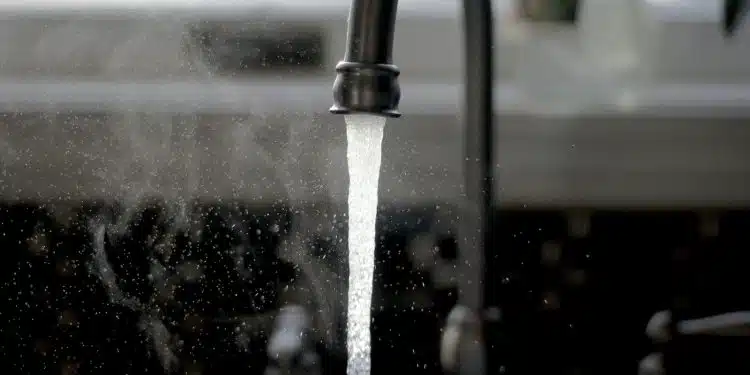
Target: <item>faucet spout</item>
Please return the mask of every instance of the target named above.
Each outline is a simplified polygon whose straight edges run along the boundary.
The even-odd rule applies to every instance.
[[[349,16],[346,53],[343,61],[339,62],[336,67],[337,77],[333,86],[334,96],[334,104],[329,111],[336,114],[364,113],[390,117],[400,117],[398,106],[401,94],[398,79],[400,71],[392,62],[393,39],[398,0],[353,0]]]

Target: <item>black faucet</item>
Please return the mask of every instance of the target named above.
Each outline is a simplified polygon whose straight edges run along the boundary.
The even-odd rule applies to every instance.
[[[483,346],[481,342],[481,313],[483,306],[484,251],[491,246],[491,226],[493,183],[493,68],[493,16],[491,0],[463,0],[465,47],[465,103],[463,117],[466,138],[464,178],[465,184],[461,223],[459,234],[460,264],[466,268],[459,278],[459,304],[451,315],[449,330],[457,334],[444,335],[443,349],[454,353],[442,353],[447,370],[464,374],[484,374]],[[400,117],[398,106],[401,94],[398,78],[400,73],[392,60],[393,42],[398,0],[353,0],[350,10],[345,58],[336,66],[337,76],[333,89],[334,104],[329,111],[338,114],[362,113],[390,117]],[[469,359],[466,350],[467,346],[475,349]],[[466,345],[465,340],[472,341],[471,345]]]
[[[336,65],[337,77],[333,86],[334,104],[329,111],[336,114],[363,113],[375,114],[390,117],[399,117],[398,106],[400,99],[400,88],[397,79],[401,71],[392,63],[393,40],[397,7],[397,0],[354,0],[350,9],[348,24],[347,46],[344,59]]]

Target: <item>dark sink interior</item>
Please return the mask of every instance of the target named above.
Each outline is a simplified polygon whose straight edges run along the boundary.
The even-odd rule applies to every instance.
[[[194,374],[262,374],[267,363],[265,349],[274,314],[283,303],[285,289],[305,276],[303,268],[279,257],[278,250],[290,229],[294,210],[283,206],[199,203],[192,208],[194,221],[179,224],[165,219],[164,205],[157,201],[138,210],[116,236],[108,233],[103,250],[117,282],[108,284],[98,272],[91,219],[120,217],[125,211],[111,204],[69,204],[5,203],[0,208],[0,236],[2,289],[0,361],[4,374],[165,374],[158,351],[166,348],[178,360],[170,372]],[[638,361],[652,351],[664,351],[671,374],[732,368],[734,373],[748,373],[750,363],[746,358],[750,342],[743,338],[676,338],[665,346],[654,346],[643,333],[650,317],[659,310],[670,309],[678,320],[750,308],[750,300],[742,287],[748,283],[750,210],[556,210],[502,209],[497,212],[494,250],[487,255],[487,343],[491,374],[636,374]],[[384,207],[380,211],[373,333],[373,375],[400,372],[439,374],[438,347],[443,319],[456,300],[455,284],[437,274],[449,269],[457,254],[451,234],[456,215],[446,206]],[[341,254],[347,229],[342,225],[309,241],[316,257],[325,260],[336,280],[327,280],[345,304],[346,266]],[[342,374],[346,371],[341,319],[335,319],[327,334],[320,334],[319,347],[325,373]],[[177,282],[158,283],[150,276],[155,263],[168,275],[182,275]],[[415,238],[427,235],[432,256],[414,255]],[[202,270],[199,277],[188,275],[196,264]],[[121,293],[113,297],[113,286]]]

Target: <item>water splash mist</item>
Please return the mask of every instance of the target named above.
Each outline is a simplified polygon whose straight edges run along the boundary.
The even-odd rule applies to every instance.
[[[98,218],[88,226],[94,252],[89,267],[108,293],[111,303],[142,316],[138,329],[144,331],[151,354],[158,355],[166,373],[180,371],[176,360],[178,352],[164,328],[167,324],[151,300],[161,291],[171,288],[173,278],[180,276],[170,265],[184,262],[172,253],[178,235],[188,232],[195,243],[204,226],[200,213],[192,213],[191,202],[204,198],[237,199],[264,194],[261,198],[270,202],[273,197],[302,201],[309,196],[324,199],[330,195],[320,177],[335,169],[325,157],[312,157],[322,148],[318,129],[308,115],[295,116],[288,113],[270,117],[264,107],[248,108],[253,115],[245,116],[192,112],[176,113],[143,109],[130,103],[124,92],[121,104],[102,116],[102,109],[92,105],[91,113],[70,111],[56,105],[42,106],[37,113],[18,113],[19,117],[0,122],[0,144],[3,156],[0,161],[6,184],[0,190],[5,194],[22,193],[35,199],[43,186],[56,186],[50,194],[63,199],[99,198],[116,200],[121,211],[113,218]],[[178,42],[185,36],[184,20],[132,20],[126,17],[118,20],[48,20],[42,28],[5,21],[0,27],[0,62],[4,66],[0,73],[27,74],[35,80],[53,82],[59,79],[121,83],[160,80],[179,82],[214,82],[213,70],[194,52],[201,46]],[[137,220],[145,202],[156,197],[166,205],[165,224],[155,241],[145,241],[137,257],[146,257],[151,266],[149,274],[131,274],[114,269],[118,257],[130,257],[126,247],[117,244],[129,235],[131,223]],[[316,258],[311,247],[301,240],[283,251],[297,256],[293,261],[314,287],[317,314],[328,328],[342,315],[338,307],[342,302],[334,292],[335,274]],[[139,300],[126,286],[131,280],[146,277],[154,293]],[[295,219],[292,230],[301,238],[318,228]],[[335,341],[334,332],[326,333],[327,344]],[[237,272],[250,278],[247,265]],[[245,240],[241,250],[249,251]],[[225,95],[236,95],[231,89]],[[289,127],[290,135],[282,134]]]
[[[368,115],[347,115],[345,119],[347,126],[347,156],[350,179],[348,202],[349,231],[348,240],[348,250],[349,276],[347,310],[347,348],[348,352],[347,375],[369,375],[371,368],[371,334],[370,330],[373,284],[375,240],[375,227],[378,198],[378,184],[381,161],[381,148],[386,118]]]

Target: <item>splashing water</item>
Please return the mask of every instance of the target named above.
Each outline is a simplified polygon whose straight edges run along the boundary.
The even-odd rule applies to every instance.
[[[348,354],[347,375],[369,375],[371,367],[371,339],[370,335],[371,307],[373,284],[375,241],[375,227],[378,196],[378,183],[381,161],[381,147],[386,119],[381,117],[366,115],[349,115],[345,117],[347,126],[347,156],[350,179],[348,203],[349,233],[348,237],[349,261],[348,309],[347,320],[347,346]]]

